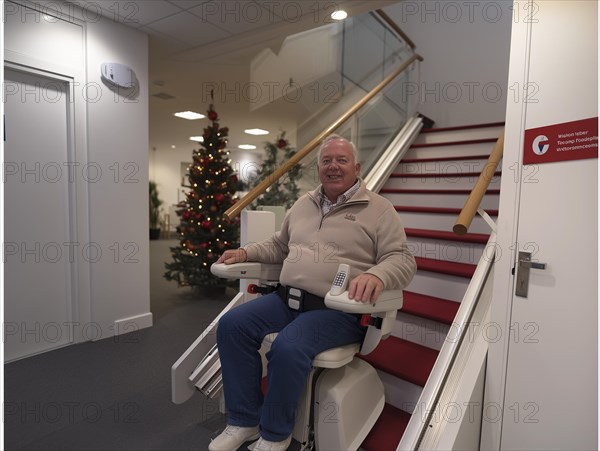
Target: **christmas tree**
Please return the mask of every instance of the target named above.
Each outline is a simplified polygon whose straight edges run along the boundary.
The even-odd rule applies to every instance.
[[[171,249],[173,261],[165,265],[167,270],[163,276],[168,280],[176,280],[179,286],[208,287],[226,286],[226,281],[211,274],[210,267],[226,249],[237,248],[239,244],[239,219],[227,220],[222,214],[236,202],[235,194],[238,180],[230,164],[229,153],[225,148],[227,144],[228,127],[220,127],[218,115],[211,103],[207,115],[211,123],[204,129],[202,148],[193,152],[193,162],[188,169],[189,190],[186,194],[186,200],[181,202],[177,211],[180,221],[177,231],[180,236],[180,245]]]
[[[255,201],[253,205],[254,208],[261,205],[276,206],[285,206],[288,210],[298,198],[299,194],[299,190],[296,181],[301,175],[301,167],[298,163],[289,170],[288,173],[273,183],[264,194]],[[268,142],[265,143],[266,158],[263,161],[259,173],[253,182],[253,187],[256,186],[272,173],[284,162],[290,159],[296,152],[285,138],[285,132],[281,132],[274,143]]]

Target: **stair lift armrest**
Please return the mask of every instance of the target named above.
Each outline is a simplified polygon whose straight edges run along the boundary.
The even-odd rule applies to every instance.
[[[403,299],[403,291],[399,290],[384,290],[379,296],[375,303],[365,303],[348,298],[348,290],[336,296],[332,295],[328,292],[325,297],[325,305],[330,308],[354,314],[370,314],[372,318],[378,318],[377,325],[369,325],[360,350],[361,355],[367,355],[374,350],[382,339],[386,338],[391,334],[396,320],[397,310],[402,309]]]
[[[401,310],[403,303],[403,291],[398,289],[396,290],[384,290],[379,296],[375,303],[363,302],[358,301],[348,298],[348,291],[345,291],[339,295],[333,295],[328,292],[325,297],[325,305],[329,308],[342,311],[347,313],[358,314],[373,314]]]
[[[256,262],[243,262],[228,265],[221,263],[211,265],[211,273],[219,277],[227,279],[258,279],[262,281],[278,281],[282,266],[281,264],[271,264]]]

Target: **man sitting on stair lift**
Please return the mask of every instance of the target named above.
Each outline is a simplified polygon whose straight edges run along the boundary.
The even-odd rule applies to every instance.
[[[259,439],[254,450],[286,450],[290,444],[296,409],[314,357],[327,349],[362,341],[367,328],[361,325],[360,316],[326,308],[323,298],[330,289],[340,263],[349,265],[349,298],[363,302],[374,302],[383,289],[402,289],[408,285],[416,270],[416,263],[406,244],[406,236],[397,212],[388,200],[366,189],[364,181],[359,178],[360,167],[357,150],[351,142],[337,135],[331,135],[323,141],[317,155],[320,186],[300,198],[287,213],[280,230],[270,239],[234,250],[225,251],[217,263],[231,264],[247,261],[282,264],[279,287],[276,291],[240,305],[224,315],[219,321],[217,340],[222,369],[225,403],[228,414],[228,424],[225,430],[209,444],[209,451],[237,450],[245,441]],[[272,332],[279,332],[267,355],[267,389],[264,398],[261,389],[262,365],[259,350],[264,337]]]

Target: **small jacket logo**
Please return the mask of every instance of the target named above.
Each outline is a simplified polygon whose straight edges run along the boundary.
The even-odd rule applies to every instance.
[[[356,221],[356,219],[355,215],[348,213],[345,215],[345,219],[352,221]]]

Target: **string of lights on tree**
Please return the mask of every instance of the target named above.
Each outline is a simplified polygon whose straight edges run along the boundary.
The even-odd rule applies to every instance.
[[[207,117],[211,122],[204,130],[201,148],[193,151],[193,160],[188,169],[185,199],[178,206],[177,215],[181,218],[177,230],[179,237],[179,245],[170,249],[173,261],[165,264],[166,271],[164,275],[167,280],[176,280],[179,286],[202,286],[207,287],[226,286],[226,281],[211,274],[210,267],[226,249],[237,248],[239,244],[239,218],[229,220],[222,214],[237,201],[235,194],[239,180],[232,167],[227,147],[228,127],[220,127],[218,114],[211,103],[207,112]]]

